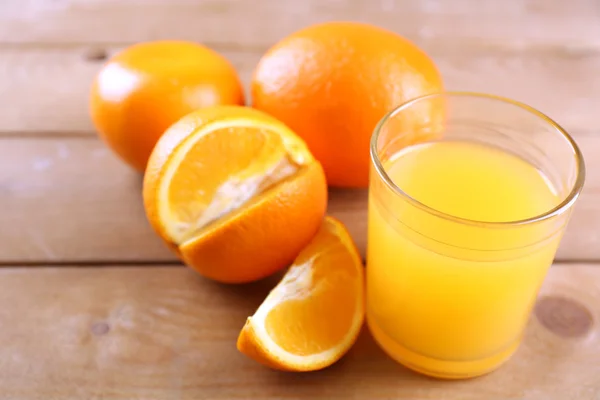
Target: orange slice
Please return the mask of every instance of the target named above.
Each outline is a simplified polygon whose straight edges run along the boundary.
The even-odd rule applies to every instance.
[[[319,231],[308,246],[300,253],[280,283],[275,287],[253,315],[249,317],[238,338],[237,346],[240,351],[258,362],[276,369],[295,371],[309,371],[325,368],[340,359],[350,348],[356,340],[364,320],[364,271],[359,254],[348,232],[342,223],[330,217],[326,217]]]
[[[281,122],[257,110],[236,106],[218,106],[198,110],[184,117],[165,132],[152,152],[144,178],[144,204],[149,221],[158,233],[188,265],[207,277],[224,282],[246,282],[262,278],[288,265],[318,230],[326,208],[327,188],[321,165],[314,159],[303,141]]]

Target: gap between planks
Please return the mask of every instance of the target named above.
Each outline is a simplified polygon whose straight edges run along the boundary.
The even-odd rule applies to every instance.
[[[419,46],[425,48],[428,52],[433,51],[439,54],[452,54],[458,52],[491,52],[502,55],[509,55],[522,54],[577,58],[593,57],[600,54],[600,43],[582,43],[556,44],[509,42],[489,42],[481,41],[464,43],[460,41],[453,41],[447,42],[438,38],[413,41]],[[36,42],[8,43],[0,41],[0,50],[21,51],[59,51],[84,49],[88,51],[93,50],[100,50],[107,51],[107,56],[113,48],[124,48],[140,42],[135,41],[107,42],[79,42],[75,41],[55,43]],[[270,48],[270,44],[242,44],[226,42],[215,42],[198,39],[193,41],[202,44],[219,52],[260,53],[266,52]],[[102,62],[102,59],[89,59],[90,62]]]
[[[55,262],[49,261],[0,261],[0,270],[6,270],[23,268],[30,269],[59,268],[86,268],[90,269],[97,268],[137,268],[141,267],[148,268],[160,268],[164,267],[181,268],[189,268],[180,261],[175,260],[169,261],[138,260],[134,261],[125,260],[121,261],[117,260],[109,261],[59,261]],[[600,267],[600,260],[594,259],[586,260],[572,259],[562,259],[553,261],[552,268],[568,267],[581,264],[586,264],[591,267]],[[361,258],[362,265],[366,268],[366,260]],[[282,269],[286,271],[287,267]]]
[[[59,267],[70,268],[74,267],[85,268],[126,268],[130,267],[134,268],[141,267],[153,268],[158,267],[186,267],[181,261],[175,260],[114,260],[104,261],[100,260],[96,261],[32,261],[6,261],[0,262],[0,269],[24,268],[31,269],[55,268]]]
[[[30,140],[38,141],[40,140],[71,139],[98,140],[97,132],[88,130],[76,131],[45,131],[41,130],[31,131],[18,131],[12,130],[4,131],[0,130],[0,141],[9,139]],[[568,130],[568,133],[576,139],[586,137],[600,137],[600,127],[596,130],[583,130],[579,129],[573,130]]]

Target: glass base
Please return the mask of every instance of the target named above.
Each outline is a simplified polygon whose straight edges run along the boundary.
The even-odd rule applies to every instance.
[[[519,346],[520,340],[518,340],[503,351],[492,356],[482,359],[470,361],[449,361],[431,358],[412,351],[400,345],[391,338],[367,315],[367,321],[370,331],[378,345],[392,358],[406,367],[417,372],[431,377],[445,379],[465,379],[472,378],[490,373],[496,369],[509,359],[515,352]]]

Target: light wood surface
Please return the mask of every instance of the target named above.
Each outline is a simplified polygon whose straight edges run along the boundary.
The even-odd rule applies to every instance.
[[[153,233],[144,214],[141,197],[141,176],[124,165],[94,136],[59,136],[47,135],[40,137],[0,137],[0,159],[3,165],[0,171],[0,201],[0,210],[19,210],[0,213],[0,226],[11,226],[11,229],[0,229],[0,242],[4,244],[0,255],[0,264],[21,263],[75,262],[98,263],[175,261],[174,257]],[[600,260],[600,157],[600,136],[592,134],[578,135],[578,141],[584,152],[589,173],[587,185],[577,205],[557,256],[561,260]],[[346,223],[363,257],[366,245],[366,216],[367,198],[365,190],[330,189],[328,212]]]
[[[309,24],[332,20],[357,20],[377,24],[417,40],[426,41],[432,40],[454,44],[496,45],[519,48],[533,46],[558,45],[571,48],[587,48],[598,49],[600,45],[600,6],[596,0],[516,0],[499,2],[494,0],[433,0],[413,1],[391,0],[307,0],[303,1],[277,0],[246,1],[242,0],[3,0],[0,10],[3,16],[0,22],[0,39],[7,43],[118,43],[174,37],[193,40],[199,39],[212,44],[226,44],[232,47],[244,47],[265,45]]]
[[[596,0],[409,0],[1,0],[0,7],[0,267],[0,399],[32,400],[103,399],[291,399],[600,400],[600,77],[600,3]],[[213,284],[182,266],[151,231],[141,206],[141,177],[116,159],[95,136],[87,111],[88,87],[105,59],[133,42],[171,38],[194,40],[209,45],[232,61],[246,85],[261,54],[283,36],[307,25],[328,20],[357,20],[372,23],[399,32],[423,47],[439,65],[448,89],[490,92],[526,102],[551,116],[573,134],[585,154],[588,175],[585,189],[544,287],[520,350],[508,364],[496,372],[480,379],[458,382],[434,381],[409,372],[383,355],[366,331],[343,361],[326,370],[306,375],[273,372],[248,360],[235,350],[235,339],[244,322],[278,279],[238,287]],[[346,222],[362,253],[365,249],[366,191],[330,190],[329,212]]]
[[[600,135],[593,110],[600,109],[600,52],[582,52],[551,48],[526,51],[506,51],[499,49],[480,49],[467,46],[446,46],[436,43],[425,47],[440,69],[448,90],[482,91],[509,97],[525,102],[545,112],[574,134],[589,132]],[[102,60],[97,60],[98,54],[104,52],[109,56],[124,48],[117,46],[13,46],[3,49],[0,41],[0,94],[11,102],[11,107],[0,108],[0,133],[13,135],[18,132],[39,133],[65,133],[94,135],[94,131],[88,113],[88,91],[94,76],[102,65]],[[254,67],[263,53],[263,49],[254,50],[250,49],[228,50],[226,46],[214,46],[233,63],[247,87]]]
[[[42,268],[31,270],[6,268],[0,271],[0,302],[11,307],[0,308],[0,383],[2,398],[39,400],[60,399],[162,400],[167,399],[420,399],[502,400],[509,399],[545,400],[597,400],[600,396],[600,326],[598,319],[600,306],[600,269],[593,265],[570,265],[554,265],[543,288],[539,307],[531,321],[521,349],[504,367],[480,379],[457,382],[435,381],[410,372],[386,357],[365,330],[356,345],[341,362],[323,371],[307,374],[280,373],[269,370],[245,358],[235,349],[235,340],[247,316],[251,314],[273,284],[273,280],[245,286],[225,286],[206,281],[184,267]]]

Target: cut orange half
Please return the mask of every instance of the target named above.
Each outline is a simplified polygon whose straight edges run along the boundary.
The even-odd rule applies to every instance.
[[[322,167],[313,157],[302,140],[281,122],[257,110],[236,106],[219,106],[199,110],[188,115],[169,128],[157,143],[149,160],[144,179],[144,202],[147,215],[154,228],[188,265],[204,275],[219,281],[235,283],[260,279],[288,265],[318,230],[326,208],[327,189]]]
[[[349,350],[356,340],[364,320],[364,270],[359,254],[348,232],[342,223],[330,217],[326,217],[319,231],[310,243],[298,256],[279,284],[275,287],[253,315],[248,318],[239,336],[237,346],[240,351],[258,362],[276,369],[295,371],[308,371],[322,369],[336,362]]]

